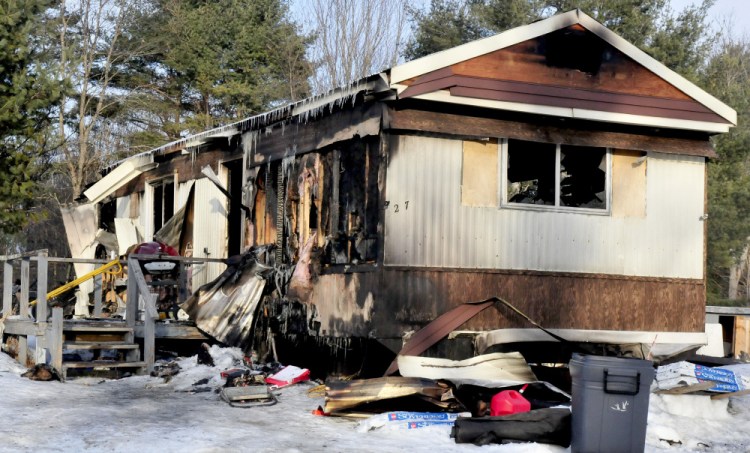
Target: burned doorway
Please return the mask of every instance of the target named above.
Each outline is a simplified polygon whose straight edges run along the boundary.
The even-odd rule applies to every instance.
[[[227,173],[227,189],[231,197],[229,201],[229,210],[227,224],[228,243],[227,256],[239,255],[242,251],[242,241],[243,228],[242,209],[241,205],[242,199],[243,175],[243,170],[242,159],[223,163]]]

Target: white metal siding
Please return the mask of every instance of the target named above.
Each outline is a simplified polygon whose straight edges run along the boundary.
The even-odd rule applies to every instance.
[[[144,238],[147,242],[153,240],[154,226],[154,214],[153,210],[154,204],[154,192],[153,187],[149,184],[145,184],[144,194],[140,208],[140,223],[142,230],[144,233]]]
[[[684,278],[703,278],[703,234],[704,158],[649,153],[647,177],[647,212],[645,218],[615,218],[608,215],[578,213],[473,207],[461,206],[462,141],[412,136],[396,136],[391,139],[391,153],[387,172],[385,265],[493,269],[518,269]]]
[[[226,198],[206,177],[195,181],[195,205],[193,235],[193,257],[226,258],[227,235],[226,230],[227,215]],[[193,270],[193,290],[214,279],[224,270],[225,266],[220,263],[208,263],[204,265],[196,265]]]
[[[180,182],[178,185],[178,193],[177,202],[175,208],[175,212],[185,206],[190,190],[193,185],[194,181],[191,180],[186,182]]]
[[[126,196],[117,198],[116,201],[116,213],[115,217],[120,218],[130,218],[130,211],[131,195]]]

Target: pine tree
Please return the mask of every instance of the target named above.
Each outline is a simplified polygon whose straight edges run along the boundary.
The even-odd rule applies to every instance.
[[[300,33],[297,25],[290,20],[286,2],[282,0],[258,0],[250,3],[237,0],[198,1],[190,0],[150,0],[150,7],[131,17],[129,41],[149,43],[151,49],[121,64],[115,84],[125,90],[132,90],[128,105],[130,118],[136,129],[131,136],[133,146],[147,147],[261,112],[278,105],[309,96],[308,76],[312,73],[304,53],[311,40]]]
[[[738,124],[726,134],[721,134],[714,139],[714,144],[720,158],[709,162],[708,208],[708,232],[707,281],[709,297],[713,304],[728,297],[729,270],[738,262],[746,248],[750,237],[750,155],[750,126],[747,122],[750,112],[750,43],[746,39],[738,40],[726,39],[717,52],[710,60],[702,76],[702,81],[707,90],[735,108],[738,114]]]
[[[483,37],[489,36],[557,14],[578,8],[627,40],[653,56],[670,68],[693,80],[697,77],[697,69],[708,56],[715,37],[710,31],[705,14],[715,0],[704,0],[698,5],[688,6],[678,13],[671,11],[668,0],[432,0],[427,11],[412,11],[413,35],[405,53],[407,59],[417,58]]]
[[[45,0],[3,0],[0,5],[0,98],[0,233],[11,233],[19,230],[29,219],[28,209],[33,203],[37,188],[36,183],[47,167],[40,160],[46,157],[51,147],[44,132],[49,126],[57,103],[61,97],[66,84],[55,79],[48,71],[39,53],[38,31],[43,28],[43,15],[50,3]]]

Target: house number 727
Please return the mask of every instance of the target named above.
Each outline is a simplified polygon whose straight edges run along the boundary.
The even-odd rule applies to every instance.
[[[400,212],[400,208],[399,204],[394,204],[394,212],[396,213]],[[404,210],[408,210],[409,202],[408,200],[404,202]],[[390,204],[390,201],[386,201],[385,204],[386,209]]]

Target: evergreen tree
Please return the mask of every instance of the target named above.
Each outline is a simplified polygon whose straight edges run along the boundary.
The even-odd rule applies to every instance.
[[[130,121],[134,128],[131,137],[133,145],[147,148],[182,136],[265,111],[272,107],[309,96],[308,78],[312,72],[304,54],[311,40],[301,34],[296,24],[290,21],[287,4],[282,0],[258,0],[250,3],[237,0],[202,1],[198,0],[151,0],[150,5],[131,17],[129,41],[149,43],[149,50],[121,64],[115,83],[121,88],[132,92],[128,104]]]
[[[0,233],[11,233],[18,230],[29,221],[29,209],[33,204],[36,193],[36,183],[47,167],[42,162],[52,147],[45,133],[53,117],[55,107],[66,85],[51,75],[40,56],[38,34],[43,28],[43,16],[50,2],[43,0],[3,0],[0,4],[0,20],[4,24],[0,28],[0,115],[0,204]]]
[[[727,40],[710,60],[702,77],[702,82],[707,90],[731,105],[738,112],[738,125],[728,133],[715,136],[714,143],[720,158],[709,162],[708,209],[708,254],[707,258],[709,299],[713,302],[727,297],[730,270],[739,260],[746,248],[750,237],[750,156],[750,126],[747,122],[750,114],[750,44],[745,40]]]
[[[413,35],[405,53],[406,59],[413,59],[483,37],[489,36],[557,14],[578,8],[630,42],[650,54],[670,68],[689,78],[697,78],[697,69],[707,57],[715,36],[710,33],[705,14],[715,0],[704,0],[698,5],[688,6],[676,15],[670,8],[668,0],[432,0],[427,11],[412,11]]]
[[[431,0],[429,8],[426,12],[416,9],[409,9],[413,25],[413,36],[407,44],[404,57],[408,60],[424,56],[484,37],[485,33],[472,11],[472,7],[475,3],[458,0]]]

